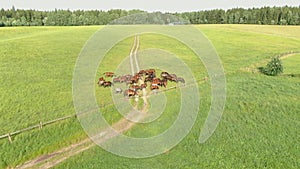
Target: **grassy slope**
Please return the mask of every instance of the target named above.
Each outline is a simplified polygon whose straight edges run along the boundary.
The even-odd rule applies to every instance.
[[[74,66],[78,55],[82,47],[86,41],[99,27],[21,27],[17,28],[0,28],[0,91],[0,133],[4,134],[36,124],[40,121],[46,121],[72,114],[74,114],[74,110],[72,100],[72,78]],[[20,162],[46,152],[50,152],[60,147],[67,145],[70,140],[76,141],[81,139],[85,136],[76,120],[72,119],[58,124],[59,125],[44,128],[41,132],[36,130],[13,137],[14,141],[10,146],[7,139],[0,141],[0,168],[7,165],[15,165]]]
[[[0,31],[0,37],[3,33],[7,38],[0,40],[1,48],[0,58],[1,70],[0,78],[1,82],[0,92],[1,102],[0,108],[1,112],[1,125],[0,134],[5,133],[34,124],[38,124],[39,120],[44,121],[70,114],[74,112],[72,100],[71,90],[73,70],[78,54],[86,40],[97,28],[79,28],[81,27],[67,28],[10,28],[12,32],[7,32],[8,28]]]
[[[213,137],[205,145],[199,145],[197,141],[205,116],[205,111],[199,115],[198,121],[190,135],[176,147],[168,153],[154,158],[144,159],[129,159],[117,157],[98,148],[94,148],[70,159],[57,167],[88,168],[96,166],[106,168],[139,168],[143,167],[160,168],[193,168],[201,166],[218,167],[233,167],[237,165],[241,167],[267,167],[271,168],[275,166],[295,167],[300,164],[295,160],[299,159],[299,147],[296,143],[299,138],[297,131],[299,115],[296,110],[299,110],[299,78],[281,77],[277,78],[242,72],[239,69],[280,53],[298,49],[300,42],[297,36],[300,32],[300,28],[282,27],[273,27],[263,28],[255,26],[226,25],[222,26],[209,25],[199,27],[210,39],[215,46],[224,64],[227,74],[228,91],[227,106],[222,121]],[[46,28],[9,28],[1,29],[0,51],[1,67],[0,77],[1,83],[0,89],[1,131],[6,132],[21,128],[45,119],[50,119],[73,113],[71,93],[70,87],[73,68],[77,56],[86,39],[99,27],[50,27]],[[80,124],[72,119],[59,124],[47,127],[40,131],[36,130],[14,137],[14,143],[9,145],[7,140],[0,140],[0,167],[15,165],[23,161],[64,146],[71,142],[82,139],[85,135],[80,128]],[[142,131],[137,128],[131,132],[137,135]],[[209,105],[209,99],[204,99],[202,105]],[[203,96],[209,95],[208,91],[204,91]],[[291,35],[291,28],[296,36]],[[169,51],[177,49],[169,47]],[[208,87],[204,85],[202,90]],[[276,93],[273,89],[279,89]],[[14,109],[17,105],[20,109]]]
[[[198,136],[205,117],[205,113],[200,114],[197,123],[189,135],[177,146],[172,150],[162,155],[153,158],[141,159],[129,159],[116,156],[106,152],[97,147],[80,154],[59,165],[57,168],[90,168],[94,167],[99,168],[181,168],[248,168],[295,168],[300,165],[299,158],[300,158],[298,140],[299,140],[299,113],[300,106],[298,102],[300,97],[299,86],[299,78],[292,78],[283,76],[277,77],[268,77],[260,74],[241,71],[241,69],[245,67],[279,54],[293,50],[299,50],[300,40],[290,32],[292,28],[295,34],[300,33],[299,27],[267,27],[251,26],[229,25],[221,26],[210,25],[199,27],[209,38],[215,46],[224,64],[227,74],[227,105],[221,122],[217,130],[211,138],[205,144],[201,145],[197,143]],[[143,129],[134,128],[132,133],[139,134]],[[210,102],[204,100],[204,106]],[[150,131],[156,129],[155,126]],[[169,50],[174,49],[170,46]],[[199,88],[205,89],[205,86]]]
[[[259,62],[264,59],[268,59],[277,55],[283,53],[291,51],[299,51],[299,38],[291,37],[293,38],[288,37],[290,34],[290,27],[267,26],[269,27],[266,30],[264,25],[261,30],[260,26],[253,25],[204,25],[199,28],[208,36],[216,48],[223,62],[223,64],[227,73],[234,72],[240,68],[246,67],[253,64]],[[280,31],[280,36],[275,35],[271,33],[261,33],[262,30],[273,32],[273,29]],[[295,27],[292,33],[296,34],[300,33],[299,27]],[[277,30],[281,27],[281,31]],[[286,34],[288,36],[282,36]]]

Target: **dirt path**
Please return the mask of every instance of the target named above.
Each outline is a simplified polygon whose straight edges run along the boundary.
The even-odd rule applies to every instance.
[[[300,54],[300,52],[298,53],[293,53],[281,56],[280,59],[285,59],[295,55]]]
[[[45,169],[53,167],[58,164],[73,156],[78,154],[97,145],[92,141],[92,139],[98,143],[100,142],[104,142],[125,132],[132,128],[136,123],[131,121],[139,121],[146,117],[148,113],[141,113],[136,111],[131,111],[127,116],[116,123],[100,132],[98,135],[93,136],[93,138],[88,138],[78,143],[73,144],[69,146],[56,151],[52,153],[40,156],[32,160],[28,161],[23,164],[17,166],[16,169],[35,168],[41,168]],[[132,73],[134,74],[134,65],[133,60],[135,60],[136,69],[139,70],[139,67],[137,59],[137,53],[139,46],[139,37],[135,35],[134,43],[130,53],[130,61]],[[145,103],[141,112],[146,112],[147,107],[148,105],[147,100]],[[146,99],[147,92],[143,91],[143,94]],[[132,119],[130,121],[126,119]]]
[[[129,57],[130,57],[130,63],[131,69],[131,73],[133,76],[135,72],[133,60],[134,60],[134,56],[132,55],[136,54],[137,46],[138,46],[137,43],[138,43],[137,36],[135,36],[134,41],[134,43],[131,49]]]
[[[251,65],[247,67],[241,68],[241,70],[248,72],[256,73],[259,72],[258,67],[259,67],[268,63],[270,59],[265,59],[267,60],[263,60],[257,63]],[[280,55],[279,58],[281,59],[285,59],[291,57],[295,55],[300,54],[300,52],[292,52],[294,53],[284,54]]]
[[[17,168],[21,169],[30,168],[50,168],[58,164],[72,156],[73,156],[90,148],[96,146],[96,144],[89,138],[88,138],[78,143],[69,146],[54,152],[50,154],[44,155],[29,161],[21,165],[16,167]],[[125,119],[134,119],[134,121],[138,121],[144,118],[147,115],[144,113],[138,113],[138,115],[136,111],[132,111],[134,112],[128,114],[128,117],[125,118],[112,125],[112,128],[107,128],[105,129],[97,135],[93,137],[98,143],[100,142],[104,142],[114,137],[127,131],[135,125],[136,124],[132,122]],[[114,132],[114,130],[116,131],[118,132]]]
[[[140,43],[138,34],[136,37],[136,42],[137,40],[136,45],[136,47],[134,53],[134,58],[136,66],[136,69],[138,73],[140,70],[139,63],[138,65],[137,55]]]

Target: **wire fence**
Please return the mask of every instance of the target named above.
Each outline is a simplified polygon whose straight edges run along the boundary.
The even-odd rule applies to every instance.
[[[16,131],[5,134],[0,136],[0,140],[1,139],[9,138],[8,139],[11,144],[13,141],[12,136],[13,136],[35,129],[41,129],[45,126],[62,121],[72,118],[76,118],[79,116],[80,116],[93,112],[97,111],[101,108],[104,108],[108,106],[112,106],[115,104],[113,103],[109,103],[101,105],[94,109],[86,111],[87,112],[82,112],[75,114],[70,115],[52,120],[45,122],[40,121],[38,124]],[[151,92],[151,93],[146,96],[149,96],[154,95],[162,92],[166,92],[172,90],[178,89],[184,87],[188,87],[192,85],[195,85],[206,81],[209,79],[206,77],[202,79],[195,82],[197,83],[189,83],[184,85],[178,86],[177,85],[173,87],[163,89],[156,92]],[[135,97],[130,97],[126,99],[123,99],[123,101],[127,101],[130,99],[135,99]],[[141,96],[136,96],[139,97],[143,97]]]
[[[8,138],[9,142],[12,143],[12,136],[17,135],[24,132],[32,130],[37,128],[42,129],[43,127],[44,126],[54,123],[68,119],[74,117],[76,117],[76,115],[70,115],[68,116],[62,117],[57,119],[45,122],[40,121],[39,124],[34,125],[20,130],[5,134],[0,136],[0,139]]]

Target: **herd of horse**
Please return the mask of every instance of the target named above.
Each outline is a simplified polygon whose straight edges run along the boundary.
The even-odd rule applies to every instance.
[[[184,84],[185,82],[184,78],[180,77],[179,76],[178,78],[176,74],[170,74],[167,72],[161,72],[160,77],[158,77],[157,78],[155,69],[149,69],[145,70],[142,70],[137,73],[133,75],[127,75],[117,76],[112,72],[106,72],[102,74],[107,78],[112,78],[112,81],[106,81],[103,76],[99,78],[98,85],[107,88],[105,87],[110,87],[117,83],[125,83],[128,87],[123,93],[123,89],[119,88],[115,88],[115,93],[118,94],[123,94],[128,97],[137,96],[139,91],[140,91],[150,86],[150,90],[157,90],[161,87],[165,87],[166,88],[168,84],[168,80],[170,82],[180,83],[179,82]]]

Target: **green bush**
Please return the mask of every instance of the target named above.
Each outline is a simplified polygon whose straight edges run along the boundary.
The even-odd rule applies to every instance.
[[[281,73],[283,73],[283,67],[282,63],[279,58],[280,57],[275,57],[265,66],[267,67],[261,68],[260,67],[260,71],[265,74],[271,76],[276,76]]]

